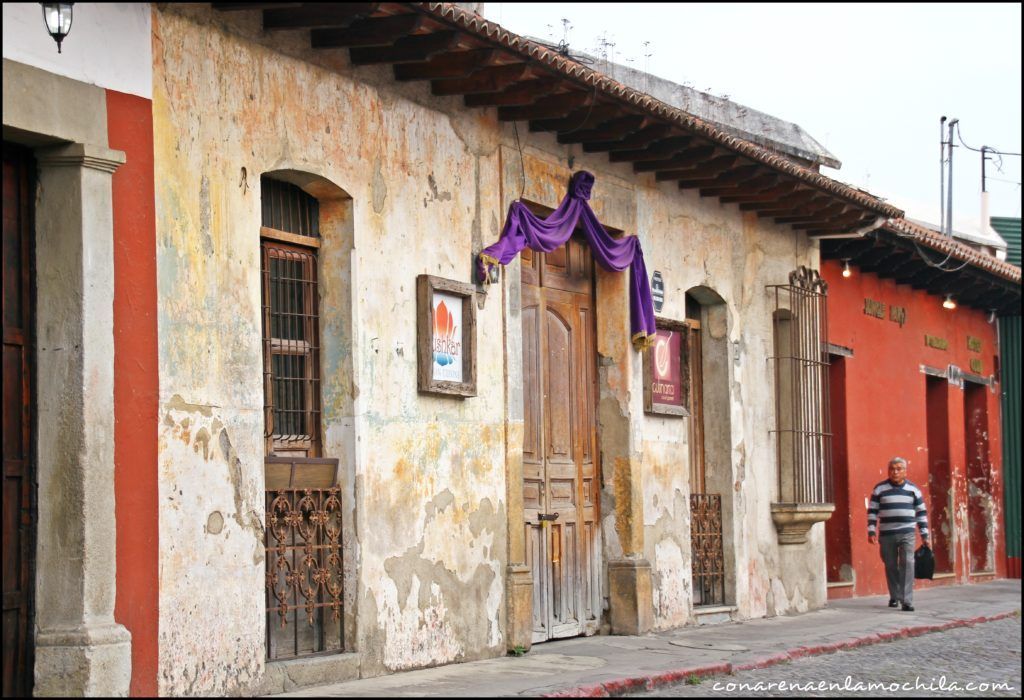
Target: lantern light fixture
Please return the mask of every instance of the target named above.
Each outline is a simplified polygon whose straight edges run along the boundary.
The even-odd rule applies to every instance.
[[[956,303],[953,298],[951,294],[947,294],[945,299],[942,304],[943,308],[949,309],[951,310],[956,308]]]
[[[844,259],[844,264],[842,272],[842,276],[845,278],[849,278],[852,274],[849,264],[849,259]]]
[[[61,44],[63,40],[69,33],[72,23],[73,3],[41,3],[44,20],[47,30],[52,37],[57,43],[58,49],[58,53],[61,53]]]

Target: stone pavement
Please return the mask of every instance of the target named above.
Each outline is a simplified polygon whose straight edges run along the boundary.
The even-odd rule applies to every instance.
[[[1021,618],[1009,617],[990,622],[819,655],[800,658],[790,662],[740,672],[635,691],[630,697],[825,697],[1021,697]]]
[[[1021,580],[1001,580],[972,585],[939,587],[915,591],[915,613],[887,608],[887,595],[831,601],[826,609],[799,614],[697,627],[688,627],[640,636],[596,636],[554,641],[536,645],[524,657],[503,657],[302,689],[284,696],[388,697],[393,696],[613,696],[644,688],[653,688],[691,678],[762,668],[807,656],[826,653],[1019,615],[1021,606]]]

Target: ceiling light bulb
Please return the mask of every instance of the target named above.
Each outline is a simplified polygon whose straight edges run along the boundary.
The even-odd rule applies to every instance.
[[[842,275],[845,278],[849,278],[852,274],[849,264],[848,260],[845,260]]]
[[[956,304],[953,299],[951,294],[947,294],[945,299],[942,304],[943,307],[947,309],[956,309]]]

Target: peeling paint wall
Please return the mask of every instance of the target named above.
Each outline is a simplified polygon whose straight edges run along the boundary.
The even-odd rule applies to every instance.
[[[666,283],[665,318],[684,318],[684,291],[701,285],[721,301],[706,326],[715,342],[719,387],[708,413],[717,419],[709,486],[725,492],[729,598],[743,617],[816,607],[824,597],[822,537],[785,556],[780,553],[769,509],[776,483],[771,382],[771,299],[765,285],[783,283],[797,265],[816,265],[816,250],[803,236],[643,175],[540,133],[527,135],[519,152],[511,125],[499,124],[493,110],[467,110],[460,99],[434,98],[425,83],[395,83],[389,67],[349,67],[346,52],[312,52],[303,32],[262,33],[256,13],[214,13],[206,6],[160,5],[154,19],[154,123],[156,156],[161,415],[160,693],[167,694],[238,693],[258,682],[265,665],[263,566],[263,404],[259,275],[260,174],[282,173],[321,200],[321,218],[331,220],[320,248],[324,455],[340,459],[344,503],[346,650],[357,652],[361,676],[499,655],[506,649],[509,573],[520,561],[521,484],[505,480],[520,471],[523,417],[519,265],[509,265],[499,286],[477,294],[478,396],[463,400],[416,393],[416,275],[424,273],[471,282],[473,255],[498,237],[508,203],[519,196],[551,209],[561,201],[571,172],[587,168],[598,178],[591,206],[605,225],[641,237],[649,270],[661,270]],[[627,274],[596,271],[598,397],[603,561],[651,562],[652,591],[635,602],[659,629],[692,620],[687,422],[643,415],[640,356],[629,345]],[[607,623],[610,580],[605,569],[601,581]]]
[[[774,301],[766,285],[787,283],[789,273],[801,264],[817,268],[817,250],[804,235],[739,211],[737,205],[724,205],[670,185],[647,182],[638,194],[638,226],[649,271],[660,270],[665,284],[665,304],[658,316],[681,321],[686,317],[685,294],[693,289],[703,308],[706,492],[721,494],[726,582],[725,603],[736,606],[736,618],[758,617],[791,610],[821,607],[825,598],[823,541],[813,535],[807,545],[779,547],[769,507],[776,498],[776,459],[774,438],[769,431],[774,425],[772,310]],[[693,608],[689,508],[690,419],[638,414],[643,440],[644,545],[655,582],[655,628],[669,628],[692,620]]]
[[[340,459],[346,515],[346,605],[354,620],[346,648],[360,650],[362,675],[502,654],[507,533],[501,301],[483,299],[478,322],[478,397],[462,400],[416,394],[416,274],[427,273],[469,282],[473,249],[498,236],[498,134],[493,116],[456,107],[440,112],[426,85],[397,85],[384,69],[337,67],[337,56],[304,56],[288,36],[264,38],[248,17],[228,18],[230,28],[206,7],[157,7],[154,24],[154,123],[156,154],[161,404],[160,449],[161,554],[160,691],[164,694],[235,694],[259,680],[265,662],[263,512],[263,404],[259,276],[260,174],[275,171],[310,174],[337,187],[339,230],[321,248],[325,455]]]

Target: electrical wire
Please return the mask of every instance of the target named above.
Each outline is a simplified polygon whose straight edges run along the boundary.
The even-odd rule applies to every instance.
[[[1014,156],[1021,157],[1021,153],[1008,152],[995,149],[985,146],[984,145],[981,149],[972,147],[965,143],[960,132],[959,122],[957,122],[956,127],[957,136],[962,146],[972,151],[981,153],[983,149],[985,152],[1003,155]]]
[[[519,152],[522,174],[520,194],[518,200],[522,202],[526,182],[525,167],[522,149],[520,142],[518,131],[517,122],[513,121],[514,130],[518,152]]]

